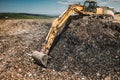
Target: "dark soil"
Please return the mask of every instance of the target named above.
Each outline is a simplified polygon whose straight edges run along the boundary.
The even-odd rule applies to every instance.
[[[56,40],[58,40],[57,43],[52,50],[49,55],[53,58],[49,59],[49,67],[58,71],[65,71],[70,73],[73,74],[77,73],[78,74],[83,75],[87,77],[87,79],[97,80],[97,79],[101,80],[108,76],[112,77],[113,80],[118,80],[120,75],[120,64],[119,66],[120,60],[120,24],[116,23],[114,23],[111,21],[100,19],[95,18],[91,18],[91,16],[81,18],[80,16],[72,16],[67,22],[65,26],[65,30],[58,36]]]

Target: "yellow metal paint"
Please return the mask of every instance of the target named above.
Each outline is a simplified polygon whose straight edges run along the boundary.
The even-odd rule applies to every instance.
[[[103,14],[103,8],[97,8],[97,10],[96,14]]]

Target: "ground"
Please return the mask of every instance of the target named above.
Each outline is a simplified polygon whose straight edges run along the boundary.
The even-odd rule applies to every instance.
[[[14,80],[18,79],[23,80],[90,80],[90,79],[94,80],[98,79],[99,80],[103,79],[108,80],[119,80],[120,70],[119,66],[119,62],[120,56],[119,57],[120,51],[120,28],[119,24],[120,20],[120,16],[116,14],[115,20],[110,24],[115,26],[110,28],[108,23],[107,28],[104,25],[105,29],[99,26],[99,29],[95,27],[98,27],[96,26],[92,26],[96,24],[95,23],[88,21],[85,17],[84,20],[78,19],[80,20],[72,20],[65,25],[71,27],[65,32],[63,33],[66,35],[60,34],[62,35],[60,40],[53,49],[50,54],[51,58],[53,59],[49,59],[48,67],[46,68],[41,67],[40,65],[36,64],[34,60],[30,55],[33,49],[34,50],[40,50],[41,44],[44,40],[51,25],[54,19],[48,19],[50,20],[45,19],[39,20],[26,19],[12,20],[0,20],[0,72],[0,79],[3,80]],[[75,55],[71,54],[67,54],[67,58],[61,54],[64,53],[70,53],[70,50],[72,54],[73,50],[77,53]],[[91,23],[88,28],[83,28],[88,24],[83,24],[87,22]],[[103,48],[98,48],[100,46],[101,43],[104,47],[104,49],[103,47],[104,51],[98,51]],[[100,68],[93,69],[94,67],[93,65],[99,66],[97,64],[99,64]],[[81,29],[74,28],[72,27],[79,26],[80,26],[81,24]],[[100,62],[98,62],[94,64],[89,62],[91,61],[95,62],[94,60],[98,61]],[[93,50],[93,54],[91,54],[92,52],[89,53],[90,49],[94,49]],[[99,31],[100,35],[98,36],[95,31]],[[99,45],[95,50],[94,47],[96,47],[96,44],[100,44]],[[96,22],[101,22],[100,25],[105,21],[98,21]],[[101,57],[102,55],[104,61],[101,61]],[[77,54],[81,59],[76,58]],[[106,43],[105,44],[103,39],[105,39]],[[112,47],[106,46],[103,45],[109,45]],[[78,48],[79,49],[83,50],[79,52]],[[79,34],[75,32],[77,32],[82,32]],[[88,64],[81,64],[85,62]],[[111,57],[103,56],[106,55],[107,55]],[[79,21],[83,21],[80,24]],[[96,58],[92,58],[96,56],[98,56]],[[97,39],[102,39],[100,41]],[[98,52],[101,53],[101,54],[96,53]],[[102,34],[106,34],[107,35],[102,35]],[[80,47],[77,44],[79,43]],[[116,52],[117,53],[112,53],[112,52]],[[108,71],[109,72],[104,72],[104,71]],[[94,41],[98,41],[98,42],[94,42]],[[95,43],[95,45],[91,44]],[[87,53],[88,55],[84,54]],[[91,45],[91,48],[89,46]],[[79,23],[77,24],[74,23]],[[89,57],[86,56],[91,56]]]

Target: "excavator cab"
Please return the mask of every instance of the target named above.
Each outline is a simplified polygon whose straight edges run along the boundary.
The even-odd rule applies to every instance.
[[[84,4],[83,8],[84,6],[83,10],[86,12],[92,12],[96,13],[97,7],[97,3],[94,1],[86,1],[85,0]]]

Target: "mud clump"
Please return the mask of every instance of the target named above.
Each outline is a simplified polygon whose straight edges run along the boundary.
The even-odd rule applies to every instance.
[[[70,17],[65,26],[65,30],[58,36],[57,37],[57,42],[58,43],[54,44],[54,48],[51,51],[49,55],[53,58],[49,59],[49,67],[58,71],[66,71],[72,74],[78,73],[77,74],[86,76],[88,80],[89,79],[105,79],[105,77],[109,76],[114,80],[114,79],[118,80],[119,78],[120,73],[119,71],[120,67],[119,63],[120,63],[120,25],[119,23],[114,23],[111,21],[100,19],[95,18],[91,18],[91,16],[86,16],[81,18],[80,16],[72,16],[74,17]]]

